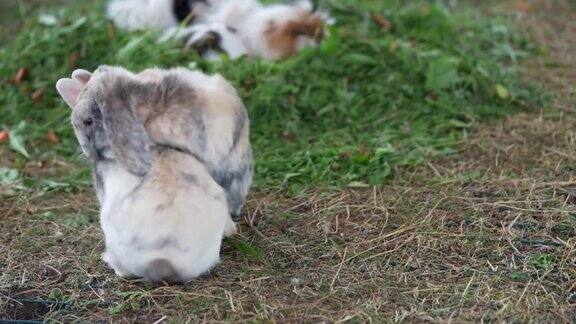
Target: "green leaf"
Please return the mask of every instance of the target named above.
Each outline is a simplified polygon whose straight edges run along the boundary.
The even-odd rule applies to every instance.
[[[353,188],[363,188],[370,187],[370,185],[366,183],[359,181],[353,181],[348,184],[348,187]]]
[[[53,288],[50,292],[48,296],[51,299],[62,300],[64,297],[64,295],[61,289],[57,288]]]
[[[42,219],[48,221],[54,221],[57,217],[58,216],[54,213],[50,211],[47,211],[43,213],[42,212],[41,217]]]
[[[231,245],[239,251],[246,256],[260,261],[263,260],[263,254],[261,251],[254,247],[249,243],[243,240],[236,238],[228,238],[227,240],[230,244]]]
[[[509,91],[507,88],[500,84],[498,84],[495,86],[495,90],[499,98],[505,100],[509,98]]]
[[[45,179],[41,181],[41,185],[44,190],[55,190],[67,188],[70,188],[72,185],[69,183],[54,181],[49,179]]]
[[[512,271],[510,274],[510,278],[515,281],[520,281],[525,279],[525,276],[523,272],[519,271]]]
[[[75,228],[81,228],[86,227],[90,225],[92,221],[90,217],[88,215],[84,214],[80,214],[78,215],[69,215],[61,221],[63,222],[61,223],[68,227]]]
[[[546,254],[538,253],[536,254],[531,256],[529,260],[529,263],[539,270],[543,270],[545,271],[551,269],[555,264],[557,260],[556,256],[552,254]]]
[[[109,315],[115,315],[119,314],[124,311],[125,307],[124,304],[118,304],[118,305],[111,307],[108,310]]]
[[[11,149],[21,154],[27,158],[30,156],[28,152],[25,147],[25,140],[23,134],[26,128],[26,121],[21,121],[18,125],[10,130],[9,145]]]
[[[11,185],[17,181],[19,176],[19,172],[17,170],[8,168],[1,167],[0,170],[0,185],[5,186]]]
[[[369,162],[370,158],[368,155],[359,153],[355,156],[353,160],[357,163],[360,164],[365,164]]]
[[[437,91],[445,89],[449,87],[455,83],[459,80],[458,69],[459,63],[457,59],[450,57],[442,57],[435,60],[430,63],[427,69],[426,76],[426,82],[425,86],[427,90]]]

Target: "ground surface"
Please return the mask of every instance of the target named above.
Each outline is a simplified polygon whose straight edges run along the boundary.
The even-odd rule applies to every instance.
[[[393,176],[383,186],[342,189],[298,188],[301,192],[259,184],[251,195],[239,238],[225,242],[220,265],[208,276],[181,287],[152,287],[142,283],[117,279],[98,257],[103,247],[97,221],[97,206],[89,186],[47,181],[39,183],[36,190],[18,191],[1,199],[0,296],[0,317],[18,319],[53,319],[58,321],[110,319],[123,320],[268,320],[297,322],[336,321],[465,321],[576,322],[576,232],[575,125],[576,46],[576,8],[556,1],[507,1],[490,8],[478,8],[490,16],[494,10],[510,12],[520,28],[547,49],[548,54],[522,62],[524,79],[541,81],[552,95],[549,105],[528,109],[497,121],[473,121],[466,137],[455,145],[455,155],[429,158],[413,166],[397,165]],[[26,162],[21,172],[39,178],[78,172],[76,164],[56,157],[46,164]],[[14,167],[15,153],[5,152],[0,161]]]

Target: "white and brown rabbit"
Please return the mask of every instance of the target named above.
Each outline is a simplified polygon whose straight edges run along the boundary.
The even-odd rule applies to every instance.
[[[222,52],[229,53],[231,58],[241,57],[233,54],[242,51],[248,56],[276,60],[282,59],[293,55],[305,48],[317,46],[324,38],[327,32],[326,26],[332,21],[327,12],[315,8],[309,0],[286,1],[272,4],[262,4],[257,0],[110,0],[108,4],[108,16],[118,27],[129,30],[142,29],[151,29],[170,30],[185,22],[195,25],[210,26],[214,24],[233,28],[220,30],[212,28],[212,32],[218,34],[222,42],[218,44]],[[215,56],[207,56],[200,54],[213,60]]]
[[[237,34],[243,42],[250,56],[274,60],[282,59],[293,55],[305,48],[317,46],[324,38],[327,31],[325,26],[330,23],[331,19],[326,12],[314,9],[312,3],[307,0],[301,0],[288,3],[279,3],[263,5],[257,0],[211,0],[212,6],[202,15],[198,16],[199,21],[225,24],[237,30]]]
[[[239,145],[245,145],[244,158],[251,155],[248,142],[240,143],[244,137],[238,133],[245,132],[247,141],[247,125],[236,130],[228,119],[238,119],[237,115],[226,117],[226,112],[236,110],[225,105],[241,104],[232,87],[219,76],[212,77],[184,70],[171,71],[149,70],[137,76],[119,68],[101,67],[93,74],[82,70],[75,71],[72,79],[60,79],[57,84],[58,91],[72,109],[72,124],[81,147],[94,169],[95,186],[101,206],[101,224],[107,241],[104,259],[119,275],[127,277],[142,277],[149,281],[185,282],[210,270],[218,261],[222,236],[235,233],[235,225],[229,216],[227,195],[206,166],[206,161],[229,163],[234,157],[223,158],[218,154],[227,146],[229,155],[233,155]],[[212,140],[214,135],[229,126],[236,137],[229,139],[230,143],[220,143],[223,139]],[[179,78],[187,78],[187,86],[201,82],[187,91],[194,89],[192,97],[183,97],[179,92],[184,81]],[[199,148],[204,150],[201,158],[191,151]],[[192,143],[176,138],[185,133]],[[233,183],[234,174],[226,177],[224,182]],[[251,161],[244,172],[251,177]],[[209,111],[215,107],[220,111]]]
[[[193,155],[206,166],[212,177],[225,190],[230,214],[234,220],[238,222],[252,180],[253,166],[252,153],[249,137],[249,123],[247,112],[235,90],[226,80],[219,75],[209,76],[203,73],[182,68],[166,70],[156,69],[149,69],[136,74],[119,67],[100,66],[95,73],[100,83],[108,82],[106,89],[120,91],[132,105],[133,114],[143,126],[148,137],[153,145],[161,145],[173,147]],[[74,79],[83,85],[92,78],[91,72],[78,70],[73,73]]]

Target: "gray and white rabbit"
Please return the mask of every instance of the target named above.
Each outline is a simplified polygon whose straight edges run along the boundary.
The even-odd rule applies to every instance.
[[[101,223],[106,239],[106,251],[103,258],[119,275],[127,277],[142,277],[149,281],[185,282],[210,270],[218,261],[222,236],[235,233],[235,225],[229,216],[226,194],[205,165],[205,161],[219,160],[218,153],[225,144],[208,145],[208,138],[214,134],[207,126],[233,126],[233,122],[225,123],[227,107],[230,103],[241,104],[231,86],[219,76],[210,77],[183,70],[174,73],[188,76],[191,83],[202,81],[188,104],[196,107],[201,113],[192,109],[185,113],[180,105],[183,98],[177,97],[182,80],[170,73],[173,84],[165,80],[160,70],[150,70],[137,76],[119,68],[102,67],[93,74],[82,70],[75,71],[70,79],[60,79],[57,84],[58,91],[72,109],[72,124],[81,147],[94,169],[95,185],[101,208]],[[176,140],[162,142],[165,136],[178,134],[185,130],[195,144],[181,143]],[[197,145],[206,150],[201,158],[189,151]],[[233,154],[243,136],[237,135],[239,139],[228,145],[229,153]],[[172,124],[168,122],[167,112],[174,113]],[[209,111],[215,105],[220,111]]]
[[[153,145],[163,145],[177,148],[193,155],[206,166],[212,177],[225,191],[229,210],[233,219],[238,222],[252,180],[253,168],[252,150],[249,139],[249,122],[246,110],[235,89],[220,75],[209,76],[200,72],[181,68],[167,70],[157,69],[148,69],[136,74],[119,67],[100,66],[95,73],[100,81],[110,83],[106,88],[121,93],[132,104],[133,114],[143,127]],[[82,84],[91,79],[91,72],[77,69],[72,76]]]

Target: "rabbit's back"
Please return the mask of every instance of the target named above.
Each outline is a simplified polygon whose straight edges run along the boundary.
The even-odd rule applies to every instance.
[[[106,239],[106,260],[120,275],[132,277],[144,277],[149,280],[187,281],[208,271],[218,262],[221,242],[225,227],[229,219],[224,192],[212,179],[204,166],[192,156],[170,149],[163,149],[155,153],[154,161],[148,174],[137,184],[132,183],[124,188],[125,193],[119,193],[117,189],[114,197],[109,197],[105,192],[113,190],[107,186],[106,175],[104,181],[105,197],[101,220]],[[108,173],[108,177],[129,178],[122,169],[117,168]]]
[[[146,101],[138,110],[139,116],[146,128],[148,135],[156,143],[179,148],[196,156],[207,168],[209,172],[219,185],[225,190],[230,213],[238,220],[252,180],[253,165],[251,145],[249,139],[249,121],[247,112],[235,89],[223,78],[219,75],[208,76],[200,72],[183,69],[162,70],[149,68],[138,75],[145,81],[155,85],[148,95],[154,99]]]
[[[246,111],[234,88],[219,75],[208,76],[200,72],[183,69],[162,70],[156,69],[142,71],[138,76],[150,84],[146,91],[147,100],[143,100],[137,109],[138,117],[144,125],[149,135],[154,142],[180,148],[195,154],[210,167],[216,165],[228,157],[230,152],[243,137],[247,138],[249,125]]]

